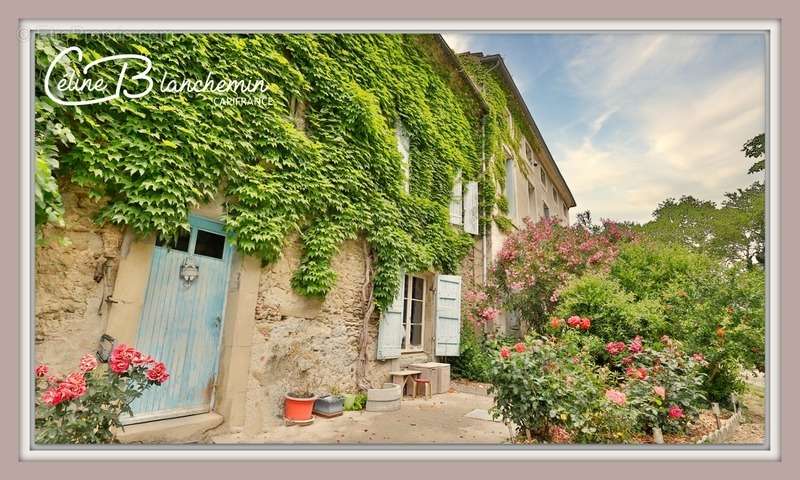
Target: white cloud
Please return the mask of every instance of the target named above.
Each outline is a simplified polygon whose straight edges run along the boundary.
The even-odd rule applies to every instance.
[[[578,210],[591,209],[595,218],[612,218],[647,222],[659,202],[666,198],[687,194],[720,202],[724,193],[754,181],[746,173],[749,164],[740,150],[745,141],[764,130],[765,108],[764,71],[762,66],[725,73],[700,71],[703,63],[713,51],[710,36],[671,34],[587,37],[587,44],[568,61],[568,79],[586,111],[576,123],[584,133],[575,139],[573,124],[564,128],[547,140],[578,202]],[[615,128],[615,136],[602,134],[608,127]]]
[[[470,36],[466,34],[453,32],[448,32],[441,34],[446,42],[454,52],[458,53],[462,53],[470,50],[470,46],[472,43]]]

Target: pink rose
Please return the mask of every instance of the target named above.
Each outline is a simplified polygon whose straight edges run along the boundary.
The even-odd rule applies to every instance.
[[[684,417],[684,413],[681,407],[677,405],[671,405],[668,412],[669,417],[674,419],[678,419]]]
[[[63,390],[58,387],[52,387],[44,391],[41,398],[42,402],[54,407],[59,404],[66,400]]]
[[[665,388],[662,386],[655,386],[654,385],[653,390],[655,394],[663,399],[665,399]]]
[[[515,343],[514,349],[519,353],[523,353],[526,349],[526,347],[524,343],[520,342],[516,344]]]
[[[621,353],[626,350],[626,346],[624,342],[618,341],[620,342],[611,342],[605,345],[606,351],[611,355],[616,355]]]
[[[500,356],[504,359],[505,359],[509,358],[510,354],[510,350],[506,347],[502,347],[500,350]]]
[[[86,381],[83,372],[78,372],[74,372],[68,375],[64,382],[61,383],[59,387],[65,390],[68,399],[78,398],[86,392]]]
[[[44,377],[49,372],[49,368],[48,366],[44,364],[39,364],[35,369],[35,375],[38,377]]]
[[[98,363],[95,355],[90,353],[86,353],[80,360],[79,365],[80,370],[85,373],[93,370],[97,367]]]
[[[636,336],[632,341],[629,346],[629,350],[633,353],[638,353],[642,352],[643,348],[642,341],[642,337],[640,336]]]
[[[608,389],[605,394],[607,399],[612,402],[620,406],[624,405],[626,401],[626,395],[622,392],[612,389]]]
[[[159,384],[163,384],[169,377],[165,366],[163,362],[158,362],[148,369],[146,376],[149,380],[155,382]]]

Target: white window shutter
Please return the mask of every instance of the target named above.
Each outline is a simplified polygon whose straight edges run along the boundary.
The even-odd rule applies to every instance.
[[[461,277],[454,275],[437,275],[436,301],[435,356],[459,356],[460,352],[461,306]]]
[[[461,171],[459,170],[454,181],[454,184],[451,196],[450,211],[450,224],[462,225],[463,211],[462,188],[462,184]]]
[[[403,334],[403,296],[405,280],[404,272],[401,271],[399,275],[399,286],[394,300],[390,306],[381,314],[378,333],[377,360],[386,360],[400,357]]]
[[[471,234],[477,235],[479,232],[479,210],[478,187],[478,182],[467,182],[464,200],[464,231]]]

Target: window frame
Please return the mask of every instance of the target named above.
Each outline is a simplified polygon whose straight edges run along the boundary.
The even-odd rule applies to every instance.
[[[550,217],[550,211],[548,206],[546,202],[543,201],[543,217],[547,219],[551,218]]]
[[[510,218],[515,219],[517,218],[518,211],[517,206],[516,177],[516,163],[512,155],[508,155],[506,159],[506,173],[504,193],[508,210],[508,214]]]
[[[535,186],[532,182],[528,182],[528,211],[529,216],[533,221],[537,221],[537,215],[536,190]]]
[[[403,336],[401,340],[401,353],[419,353],[425,351],[425,335],[427,304],[427,280],[424,276],[409,274],[405,274],[404,278],[403,293],[403,310],[401,322],[403,329]],[[413,302],[421,302],[420,322],[413,324],[420,324],[420,345],[411,345],[411,316],[413,312],[412,306]],[[414,279],[418,279],[422,281],[422,300],[413,299],[413,284]]]

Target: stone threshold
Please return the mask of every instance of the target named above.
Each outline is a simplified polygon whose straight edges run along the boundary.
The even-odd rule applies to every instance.
[[[129,425],[117,433],[117,440],[124,444],[180,444],[197,443],[206,441],[206,432],[221,425],[224,419],[222,415],[214,412],[206,413]]]

